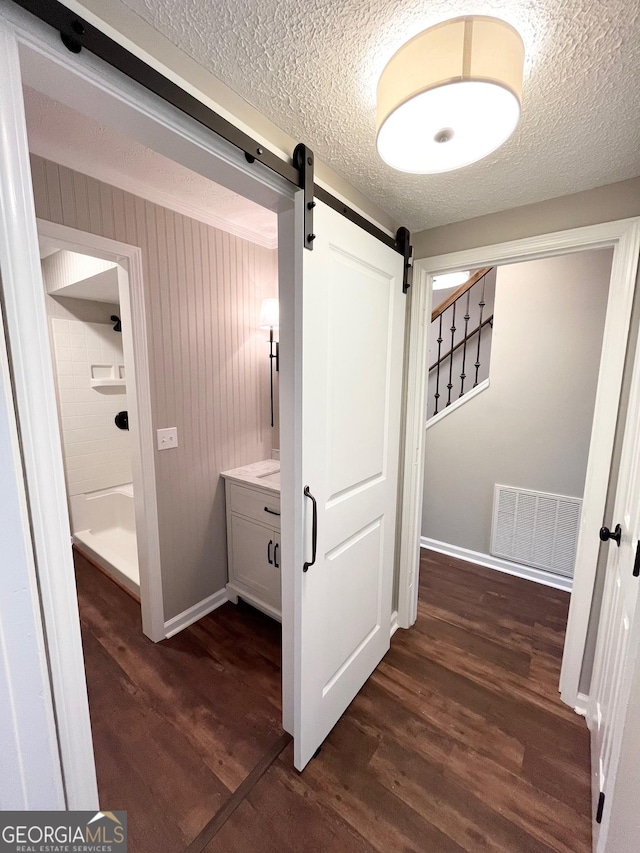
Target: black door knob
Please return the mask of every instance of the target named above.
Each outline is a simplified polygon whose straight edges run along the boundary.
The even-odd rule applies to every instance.
[[[621,541],[622,530],[620,524],[617,524],[613,532],[609,531],[611,530],[605,526],[602,527],[599,532],[599,538],[604,542],[610,539],[614,540],[619,548],[620,547]]]
[[[115,424],[119,429],[124,430],[129,430],[128,415],[128,411],[121,411],[115,416],[114,420]]]

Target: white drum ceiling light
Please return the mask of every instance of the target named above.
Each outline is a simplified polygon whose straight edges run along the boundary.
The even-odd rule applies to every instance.
[[[425,174],[444,172],[465,166],[485,157],[505,142],[516,128],[520,114],[524,57],[524,44],[518,32],[506,22],[492,17],[470,16],[444,22],[420,33],[400,48],[387,64],[380,78],[377,95],[377,148],[383,160],[398,171]]]

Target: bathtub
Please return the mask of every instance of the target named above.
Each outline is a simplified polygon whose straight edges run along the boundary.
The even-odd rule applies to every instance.
[[[70,508],[72,539],[76,546],[107,573],[139,598],[139,573],[133,492],[133,484],[122,484],[108,489],[72,496]]]

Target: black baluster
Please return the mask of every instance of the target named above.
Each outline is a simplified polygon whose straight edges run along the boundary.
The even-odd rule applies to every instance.
[[[480,363],[481,335],[482,331],[483,313],[483,309],[486,304],[484,300],[485,294],[485,282],[486,272],[482,279],[482,289],[480,302],[478,303],[480,309],[478,331],[478,337],[477,352],[475,365],[475,379],[473,387],[478,386],[478,375]]]
[[[438,353],[436,367],[436,391],[434,396],[435,400],[435,406],[434,415],[438,414],[438,401],[440,396],[439,389],[439,377],[440,369],[441,349],[441,345],[443,341],[442,334],[442,323],[443,315],[440,313],[439,322],[439,335],[437,339],[438,347]]]
[[[453,363],[453,353],[455,341],[455,334],[456,328],[455,324],[456,302],[454,302],[452,306],[452,325],[450,329],[451,333],[451,349],[450,356],[449,379],[447,386],[448,391],[447,408],[451,403],[451,391],[453,387],[452,379]]]
[[[470,317],[469,313],[471,288],[467,289],[466,311],[464,318],[465,323],[464,330],[462,366],[462,371],[460,375],[461,382],[460,395],[458,396],[462,397],[464,393],[464,384],[466,376],[465,369],[467,344],[468,328],[468,324]]]

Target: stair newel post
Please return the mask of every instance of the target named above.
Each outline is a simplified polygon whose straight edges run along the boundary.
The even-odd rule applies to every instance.
[[[464,329],[462,364],[462,370],[460,376],[461,381],[460,394],[459,396],[462,397],[464,393],[464,384],[466,376],[465,370],[466,360],[466,354],[468,335],[468,325],[470,318],[470,296],[472,288],[467,290],[466,299],[466,309],[464,317],[465,324]]]
[[[436,368],[436,388],[434,397],[435,399],[435,404],[434,415],[438,414],[438,404],[440,395],[439,390],[440,369],[441,357],[441,346],[443,341],[442,332],[442,314],[439,315],[439,331],[437,340],[438,346],[438,352]]]
[[[455,337],[456,327],[455,323],[456,311],[456,302],[453,302],[452,306],[452,324],[450,329],[451,333],[451,346],[449,372],[449,380],[447,385],[448,393],[446,406],[451,405],[451,393],[453,386],[452,378],[453,372],[453,361],[455,345]]]
[[[478,386],[478,379],[480,364],[481,341],[483,322],[483,310],[485,306],[485,290],[486,272],[482,279],[482,284],[481,297],[479,303],[478,302],[480,311],[479,316],[478,335],[477,352],[475,365],[475,379],[473,387]]]

